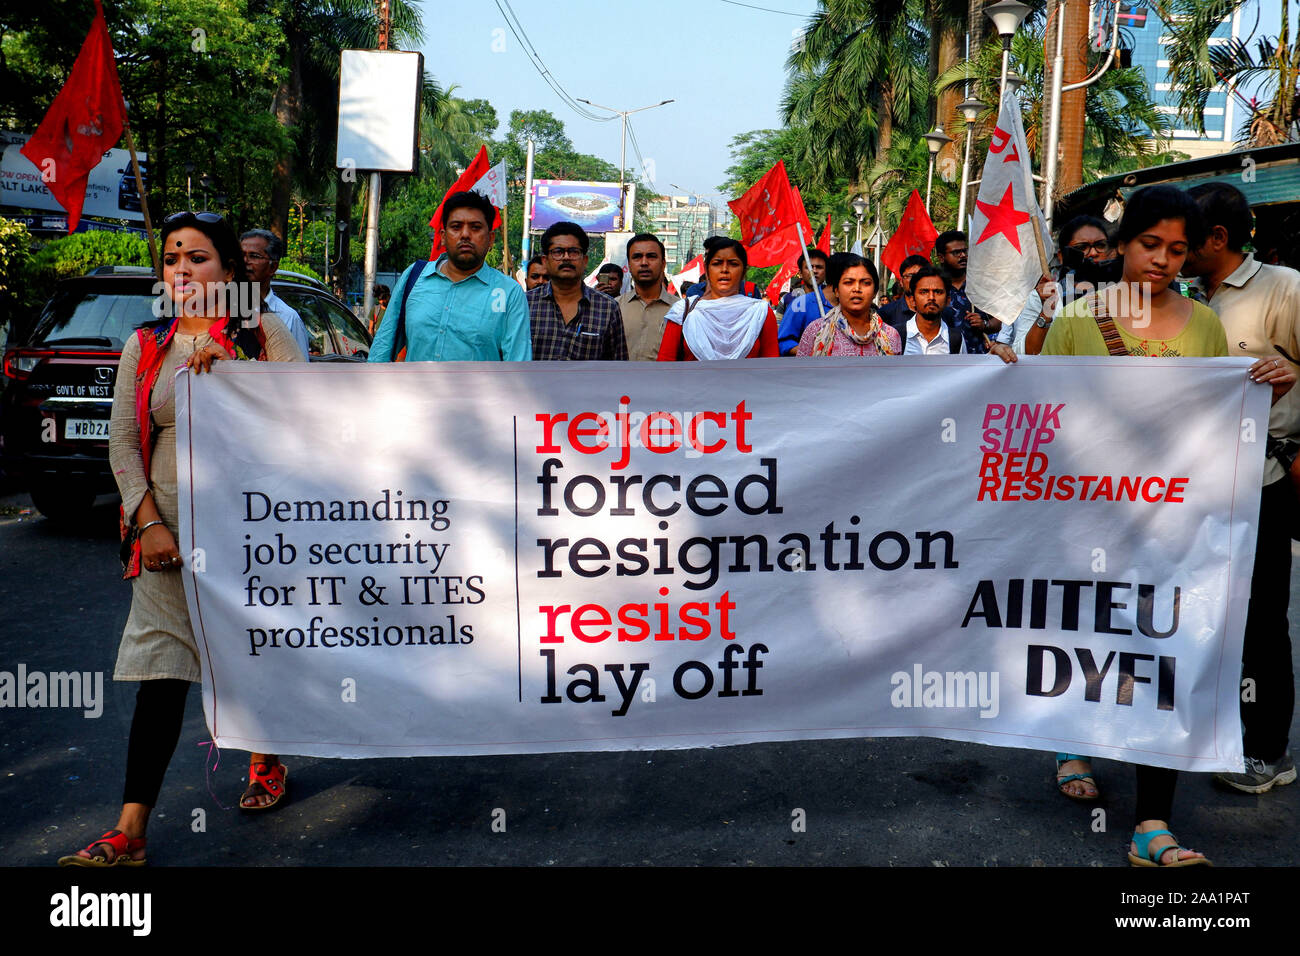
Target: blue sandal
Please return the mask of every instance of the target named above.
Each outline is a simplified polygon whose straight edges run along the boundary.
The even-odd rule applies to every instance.
[[[1182,867],[1198,865],[1213,865],[1206,857],[1183,859],[1178,856],[1178,852],[1184,849],[1177,842],[1156,851],[1152,857],[1150,843],[1155,837],[1167,835],[1173,838],[1173,834],[1167,828],[1144,832],[1134,831],[1132,843],[1137,847],[1137,854],[1130,851],[1127,855],[1131,866],[1138,867]],[[1175,852],[1174,859],[1167,863],[1161,863],[1159,859],[1171,850]]]
[[[1058,776],[1056,782],[1059,792],[1068,798],[1085,802],[1094,802],[1100,798],[1100,791],[1092,772],[1084,773],[1077,773],[1064,776],[1060,776],[1060,768],[1063,763],[1074,760],[1091,761],[1089,756],[1063,753],[1056,753],[1056,759]],[[1091,795],[1076,795],[1064,789],[1065,785],[1077,780],[1090,783],[1096,792]]]

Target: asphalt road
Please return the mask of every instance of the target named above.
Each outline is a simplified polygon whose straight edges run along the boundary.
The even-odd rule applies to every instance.
[[[356,761],[288,757],[290,801],[270,814],[246,814],[234,809],[247,767],[243,752],[210,752],[197,686],[190,693],[185,726],[149,830],[149,861],[156,866],[686,865],[1025,866],[1122,867],[1133,813],[1133,769],[1105,759],[1095,763],[1104,801],[1095,806],[1066,800],[1052,786],[1053,764],[1048,754],[926,739],[868,739],[749,745],[702,750]],[[109,680],[130,597],[116,559],[116,502],[102,497],[89,527],[62,532],[29,508],[25,495],[0,499],[0,670],[96,670],[104,672],[103,716],[93,719],[71,709],[0,709],[0,864],[45,867],[114,825],[135,686]],[[1186,845],[1205,851],[1220,866],[1274,866],[1300,863],[1300,785],[1256,797],[1218,788],[1206,774],[1181,775],[1173,828]],[[801,833],[794,826],[798,809],[806,822]]]

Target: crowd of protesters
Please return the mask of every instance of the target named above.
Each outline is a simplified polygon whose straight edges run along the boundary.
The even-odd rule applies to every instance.
[[[714,236],[705,242],[702,277],[678,297],[667,283],[664,245],[651,233],[638,234],[627,243],[627,290],[622,266],[603,264],[594,288],[586,283],[590,237],[574,222],[558,222],[541,235],[540,254],[524,263],[522,284],[485,265],[495,213],[489,200],[473,192],[454,193],[442,205],[443,253],[407,268],[368,319],[374,334],[368,361],[740,360],[745,358],[986,354],[1011,364],[1021,355],[1251,356],[1250,379],[1271,388],[1273,398],[1242,668],[1256,692],[1242,703],[1245,771],[1215,775],[1225,785],[1253,795],[1296,780],[1287,745],[1295,698],[1288,621],[1292,534],[1298,532],[1296,457],[1300,456],[1300,396],[1293,390],[1299,353],[1300,272],[1258,262],[1248,249],[1254,222],[1245,196],[1229,185],[1214,183],[1187,190],[1155,185],[1132,194],[1114,233],[1102,220],[1079,216],[1060,227],[1058,264],[1015,317],[1003,321],[974,307],[966,293],[969,244],[960,231],[938,236],[934,260],[912,255],[899,264],[895,295],[886,303],[876,264],[858,254],[809,252],[798,261],[799,280],[772,308],[747,278],[747,249],[737,240]],[[261,324],[211,310],[142,331],[124,350],[114,401],[110,451],[123,499],[124,561],[135,592],[115,677],[142,681],[127,752],[123,809],[116,828],[60,863],[87,866],[144,863],[145,827],[178,737],[187,688],[200,674],[180,583],[171,377],[157,372],[183,363],[200,373],[222,358],[301,362],[309,350],[301,320],[268,287],[284,245],[271,233],[253,231],[236,240],[228,225],[209,213],[182,213],[166,219],[162,232],[164,275],[169,297],[200,297],[206,285],[237,280],[259,283]],[[1138,766],[1134,832],[1128,859],[1137,866],[1185,866],[1208,863],[1203,854],[1180,847],[1170,830],[1177,772]],[[276,755],[253,754],[242,809],[270,809],[285,795],[285,769]],[[1057,753],[1057,789],[1072,800],[1097,800],[1101,792],[1088,755]]]

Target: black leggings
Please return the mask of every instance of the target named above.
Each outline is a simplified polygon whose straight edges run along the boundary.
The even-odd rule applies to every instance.
[[[1136,778],[1136,798],[1135,802],[1136,824],[1146,820],[1161,820],[1168,824],[1171,818],[1173,801],[1178,775],[1176,770],[1135,764]]]
[[[129,738],[123,803],[140,803],[152,808],[156,805],[165,772],[178,742],[182,727],[186,699],[191,682],[177,679],[141,680]]]

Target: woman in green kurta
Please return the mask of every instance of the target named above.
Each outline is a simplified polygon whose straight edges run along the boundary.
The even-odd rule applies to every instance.
[[[1206,234],[1198,207],[1184,192],[1168,185],[1140,189],[1130,197],[1117,233],[1119,252],[1123,259],[1123,281],[1075,301],[1052,322],[1041,355],[1180,357],[1208,357],[1229,355],[1224,330],[1217,316],[1209,307],[1183,296],[1171,287],[1184,263],[1189,248],[1200,248]],[[1168,828],[1177,778],[1176,770],[1138,765],[1137,772],[1136,823],[1128,858],[1133,866],[1187,866],[1209,863],[1203,854],[1180,847]],[[1058,785],[1067,796],[1096,799],[1089,757],[1072,754],[1058,754]],[[1251,379],[1273,386],[1275,399],[1291,387],[1296,378],[1285,363],[1262,360],[1250,370]],[[1064,787],[1076,779],[1091,791],[1085,797]]]

